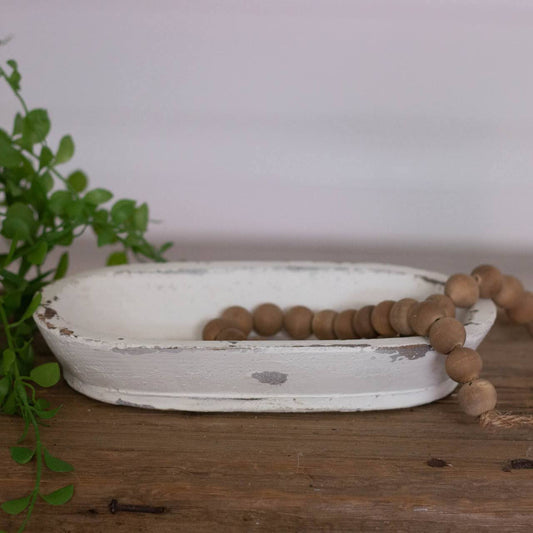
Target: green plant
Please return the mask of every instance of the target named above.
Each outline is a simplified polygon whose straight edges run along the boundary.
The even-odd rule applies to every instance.
[[[129,254],[138,259],[146,258],[163,262],[163,252],[172,245],[167,243],[157,249],[143,237],[147,229],[149,213],[146,203],[139,205],[131,199],[117,200],[109,209],[103,206],[114,197],[110,191],[100,188],[87,191],[88,179],[82,171],[77,170],[65,176],[58,170],[59,166],[69,161],[75,152],[72,136],[64,135],[55,151],[46,142],[51,125],[46,109],[29,109],[20,92],[21,77],[16,61],[9,60],[5,69],[0,66],[0,78],[4,79],[20,103],[21,111],[16,114],[12,128],[0,129],[0,234],[6,242],[6,252],[0,255],[0,333],[2,344],[2,355],[0,369],[0,408],[5,415],[21,415],[25,425],[18,445],[33,433],[33,443],[29,446],[10,447],[11,457],[20,465],[35,460],[36,472],[34,487],[27,496],[4,502],[0,508],[10,514],[27,513],[19,531],[24,529],[29,520],[38,496],[51,505],[65,504],[72,497],[74,485],[70,484],[44,495],[39,487],[45,466],[54,472],[70,472],[74,467],[50,454],[41,439],[41,428],[47,420],[55,416],[60,407],[52,408],[44,398],[38,398],[36,386],[51,387],[60,380],[60,370],[56,361],[34,366],[33,339],[36,326],[31,317],[41,302],[40,290],[47,284],[64,276],[68,270],[69,252],[65,251],[54,266],[49,265],[48,255],[57,247],[68,247],[90,227],[96,235],[98,246],[120,244],[121,250],[109,254],[107,265],[127,263]]]

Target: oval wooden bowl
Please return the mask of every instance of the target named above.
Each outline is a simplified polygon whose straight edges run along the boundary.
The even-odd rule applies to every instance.
[[[301,303],[315,310],[357,308],[383,300],[410,297],[422,299],[433,293],[442,293],[446,275],[411,268],[381,264],[292,262],[228,262],[139,264],[105,268],[80,274],[52,283],[43,290],[43,302],[34,317],[46,341],[62,365],[65,378],[72,388],[95,399],[110,403],[148,408],[198,411],[347,411],[403,408],[431,402],[452,392],[457,384],[447,377],[444,367],[444,356],[433,351],[426,338],[412,337],[325,341],[314,338],[298,342],[281,336],[272,341],[201,341],[201,332],[205,323],[230,305],[241,305],[251,310],[260,303],[273,302],[284,308]],[[474,307],[458,311],[458,318],[465,323],[467,335],[466,346],[476,348],[492,326],[497,311],[491,300],[480,300]]]

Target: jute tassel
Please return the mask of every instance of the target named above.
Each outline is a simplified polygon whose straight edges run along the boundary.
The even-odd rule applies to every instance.
[[[522,415],[510,413],[506,413],[495,410],[491,410],[484,413],[479,416],[479,424],[485,429],[508,429],[517,428],[521,426],[533,428],[533,415]]]

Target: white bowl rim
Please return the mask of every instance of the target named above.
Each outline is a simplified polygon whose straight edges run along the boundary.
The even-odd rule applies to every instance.
[[[308,352],[321,351],[330,348],[340,351],[353,349],[406,348],[414,349],[429,345],[428,338],[419,336],[369,339],[325,340],[310,339],[304,340],[273,340],[259,341],[255,340],[231,341],[180,340],[171,345],[163,345],[160,340],[151,338],[130,340],[126,338],[122,340],[103,336],[97,339],[86,337],[76,333],[67,318],[58,315],[53,308],[53,302],[60,298],[63,289],[77,280],[106,275],[143,272],[154,273],[176,273],[193,270],[206,269],[259,268],[264,267],[285,269],[364,269],[376,272],[382,271],[415,276],[434,284],[444,285],[449,276],[441,273],[405,266],[368,262],[296,261],[182,261],[163,263],[138,263],[105,267],[86,271],[53,282],[42,289],[42,302],[34,314],[34,320],[45,336],[55,336],[73,343],[85,345],[97,345],[103,349],[130,354],[163,351],[179,352],[183,350],[216,351],[222,350],[263,352],[296,351],[304,350]],[[487,334],[496,317],[496,307],[492,300],[481,299],[467,311],[467,319],[465,325],[467,339],[483,337]]]

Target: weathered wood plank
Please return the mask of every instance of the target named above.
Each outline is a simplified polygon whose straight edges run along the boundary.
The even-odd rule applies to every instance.
[[[77,394],[63,382],[52,390],[42,392],[55,404],[64,404],[61,414],[42,433],[52,452],[73,463],[77,470],[70,475],[46,473],[43,487],[49,491],[68,481],[75,482],[75,496],[70,504],[57,508],[38,503],[29,531],[112,531],[116,532],[171,531],[471,531],[485,528],[503,531],[530,531],[533,520],[533,470],[503,471],[505,461],[520,457],[533,458],[533,433],[524,429],[498,433],[487,433],[460,412],[453,395],[433,404],[405,410],[356,413],[290,414],[200,414],[148,411],[105,405]],[[533,340],[524,329],[498,322],[480,349],[485,363],[483,375],[496,384],[501,408],[533,413]],[[20,419],[0,418],[0,499],[22,496],[32,485],[34,465],[16,466],[9,458],[8,447],[14,444],[21,431]],[[113,497],[121,502],[168,507],[168,512],[161,515],[122,513],[111,515],[106,507]],[[1,514],[0,527],[13,531],[21,521]],[[426,464],[431,457],[441,458],[453,465],[437,469]],[[51,357],[41,348],[40,358]]]

